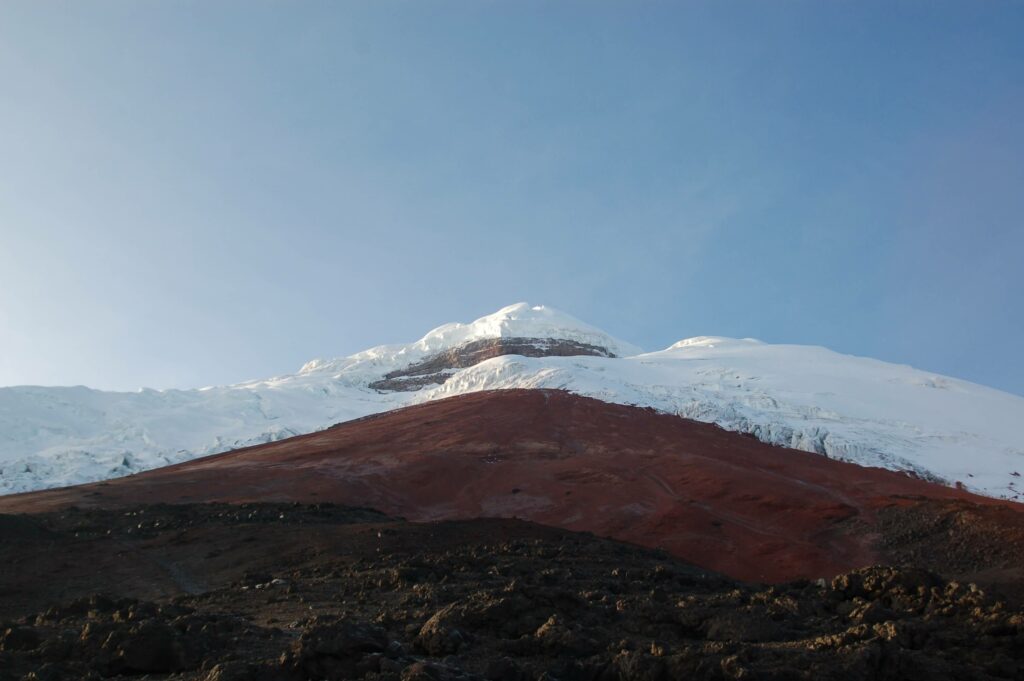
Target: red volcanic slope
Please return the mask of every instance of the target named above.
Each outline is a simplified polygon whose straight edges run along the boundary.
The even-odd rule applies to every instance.
[[[0,498],[0,512],[47,510],[69,505],[104,506],[157,502],[325,501],[371,507],[413,520],[513,516],[574,530],[584,530],[669,551],[700,566],[742,579],[772,581],[828,575],[878,561],[871,526],[876,510],[919,496],[994,504],[1000,503],[893,472],[838,462],[819,455],[772,446],[720,428],[640,408],[611,404],[558,391],[512,390],[464,395],[349,422],[317,433],[201,459],[108,482]],[[869,529],[853,532],[837,522],[856,516]]]

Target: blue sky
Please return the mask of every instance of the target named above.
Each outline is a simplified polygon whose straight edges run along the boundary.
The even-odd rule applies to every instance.
[[[291,372],[311,357],[344,355],[378,343],[411,341],[444,321],[467,321],[521,299],[555,306],[650,350],[687,336],[715,334],[808,344],[904,363],[1024,394],[1024,39],[1024,3],[1014,2],[415,2],[9,2],[0,3],[0,384],[85,384],[103,388],[192,387]]]

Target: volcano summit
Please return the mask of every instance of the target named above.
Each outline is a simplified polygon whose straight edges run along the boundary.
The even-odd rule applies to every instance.
[[[309,361],[296,373],[236,385],[188,390],[106,392],[85,388],[13,387],[0,390],[0,491],[10,493],[113,478],[207,455],[320,430],[340,422],[412,404],[484,390],[555,388],[613,403],[642,406],[754,436],[761,440],[864,465],[909,472],[919,477],[998,498],[1020,500],[1024,491],[1024,452],[1018,424],[1024,423],[1024,398],[952,378],[875,360],[839,354],[820,347],[766,344],[752,339],[699,337],[682,340],[664,350],[648,353],[553,308],[519,303],[467,324],[445,324],[412,344],[379,346],[345,358]]]

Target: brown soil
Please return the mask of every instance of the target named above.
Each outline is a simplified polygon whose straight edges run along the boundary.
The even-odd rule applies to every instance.
[[[425,404],[343,424],[318,433],[210,457],[109,482],[0,498],[0,513],[46,511],[68,507],[119,508],[143,503],[238,502],[327,502],[368,507],[417,521],[487,517],[520,518],[572,530],[583,530],[664,550],[693,564],[740,579],[763,582],[822,577],[881,562],[921,565],[950,576],[1014,588],[1021,580],[1024,522],[1023,506],[980,497],[893,472],[847,464],[818,455],[773,446],[712,426],[629,406],[614,405],[557,391],[534,390],[478,393]],[[968,514],[972,520],[944,525],[931,520],[952,513]],[[996,536],[1008,546],[1003,552],[986,549]],[[945,550],[953,541],[960,553]]]

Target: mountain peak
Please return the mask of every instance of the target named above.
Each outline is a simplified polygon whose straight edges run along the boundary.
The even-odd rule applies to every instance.
[[[317,359],[306,363],[299,374],[325,371],[332,372],[346,370],[355,365],[370,361],[376,366],[392,365],[397,369],[435,354],[455,349],[474,342],[490,339],[564,340],[606,350],[609,355],[623,357],[640,354],[643,350],[632,344],[618,339],[600,329],[552,307],[520,302],[505,307],[468,323],[454,322],[438,326],[413,343],[378,346],[345,358],[332,360]]]
[[[433,329],[415,344],[425,352],[433,352],[449,349],[473,341],[491,338],[530,338],[572,340],[604,348],[618,356],[630,356],[642,352],[638,347],[615,338],[605,332],[570,315],[552,307],[521,302],[504,307],[493,313],[479,318],[470,323],[449,323]]]
[[[242,384],[189,391],[110,393],[80,389],[0,388],[0,493],[114,477],[199,456],[318,430],[342,421],[447,396],[494,389],[561,389],[615,403],[639,405],[753,435],[761,440],[871,466],[890,468],[1007,499],[1024,500],[1024,453],[1017,424],[1024,421],[1024,398],[902,366],[836,353],[820,347],[761,343],[755,340],[705,336],[686,339],[665,350],[640,355],[637,348],[563,312],[546,306],[519,302],[467,323],[444,324],[408,344],[379,346],[348,357],[308,363],[301,372]]]

